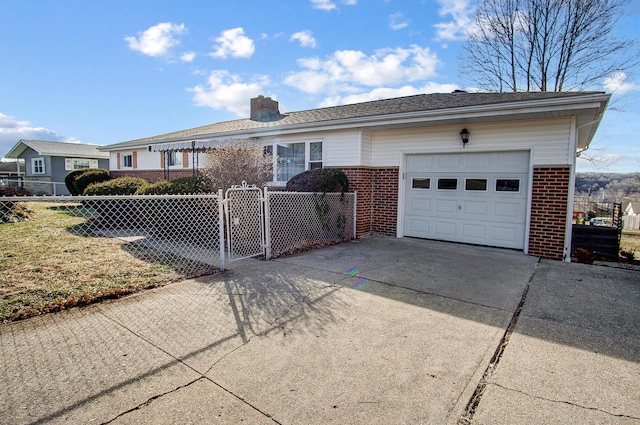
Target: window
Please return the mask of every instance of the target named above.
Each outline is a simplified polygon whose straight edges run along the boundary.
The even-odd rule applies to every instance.
[[[65,158],[65,170],[72,170],[92,168],[98,168],[98,161],[96,160],[87,159],[69,158]]]
[[[182,154],[181,152],[171,151],[170,153],[169,151],[168,161],[168,165],[171,166],[178,166],[182,165]]]
[[[466,179],[465,182],[465,190],[470,191],[486,191],[487,189],[487,179]]]
[[[45,174],[45,163],[44,158],[33,158],[32,161],[32,173],[35,174]]]
[[[412,188],[415,189],[430,189],[430,178],[413,178],[412,181]]]
[[[518,179],[496,179],[496,192],[519,192],[520,180]]]
[[[309,144],[309,169],[312,170],[322,168],[322,142],[313,142]]]
[[[126,155],[122,155],[122,167],[125,168],[132,168],[133,166],[133,156],[132,154],[128,154]]]
[[[265,153],[273,155],[275,149],[277,165],[277,172],[274,181],[281,182],[286,182],[294,176],[307,170],[313,170],[323,167],[323,161],[322,142],[312,141],[307,142],[285,143],[277,143],[273,145],[265,146]]]
[[[458,180],[454,178],[442,178],[438,179],[438,189],[441,190],[457,190],[457,186]]]

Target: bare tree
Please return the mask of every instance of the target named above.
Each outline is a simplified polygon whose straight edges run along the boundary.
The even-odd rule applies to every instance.
[[[634,50],[636,41],[619,38],[613,32],[628,0],[479,0],[474,23],[468,34],[459,63],[461,76],[487,91],[562,91],[588,88],[598,81],[619,72],[627,70],[639,62],[638,56]]]
[[[204,177],[208,179],[212,190],[221,189],[225,190],[234,185],[239,185],[243,182],[261,187],[268,181],[272,180],[274,173],[274,163],[272,154],[266,151],[264,147],[257,142],[247,139],[236,139],[208,151],[205,156],[205,166],[203,170]]]

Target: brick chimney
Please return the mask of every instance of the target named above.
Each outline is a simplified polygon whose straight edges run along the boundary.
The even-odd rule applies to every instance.
[[[281,118],[279,111],[279,105],[277,101],[273,100],[269,97],[265,97],[261,95],[256,98],[251,99],[251,112],[250,119],[255,121],[266,122],[273,121],[277,120]]]

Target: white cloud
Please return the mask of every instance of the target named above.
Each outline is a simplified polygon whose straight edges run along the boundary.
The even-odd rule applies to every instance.
[[[243,28],[239,27],[223,31],[220,36],[216,39],[217,45],[215,51],[210,54],[212,57],[225,58],[229,55],[233,57],[248,58],[252,56],[255,50],[255,46],[253,40],[245,36]]]
[[[622,72],[617,72],[612,75],[606,78],[603,84],[605,89],[613,93],[619,94],[623,94],[630,91],[635,91],[640,90],[640,85],[629,82],[627,82],[627,77],[626,73]]]
[[[310,0],[313,8],[316,9],[329,11],[337,8],[336,3],[331,0]],[[353,6],[357,4],[357,0],[342,0],[342,4],[349,6]]]
[[[311,0],[312,7],[316,9],[325,10],[331,10],[336,8],[336,5],[330,0]]]
[[[439,14],[442,18],[451,15],[451,21],[438,23],[433,26],[436,28],[436,35],[435,39],[439,41],[446,40],[452,41],[464,39],[467,29],[471,27],[473,20],[473,8],[470,4],[470,0],[437,0],[440,5]]]
[[[125,37],[125,41],[127,41],[130,49],[137,51],[149,56],[155,57],[167,55],[172,47],[176,46],[181,42],[174,36],[182,34],[186,31],[184,24],[177,25],[172,23],[167,22],[158,24],[149,28],[142,33],[138,33],[138,37]]]
[[[360,51],[348,50],[335,51],[331,56],[324,60],[316,58],[306,58],[298,60],[299,65],[306,70],[289,74],[283,82],[304,92],[313,94],[324,93],[334,94],[354,86],[386,86],[421,80],[435,76],[439,61],[436,54],[432,52],[429,48],[413,45],[408,48],[390,48],[377,50],[373,55],[369,56]]]
[[[248,117],[250,114],[250,99],[255,97],[263,93],[263,88],[269,83],[267,76],[256,76],[252,82],[243,82],[239,76],[230,74],[227,70],[215,70],[209,74],[206,85],[200,85],[186,90],[193,92],[193,101],[196,106],[206,106],[215,109],[225,109],[241,117]]]
[[[405,28],[409,25],[411,21],[403,17],[402,13],[397,12],[389,16],[390,21],[389,25],[391,29],[396,30],[404,29]]]
[[[294,33],[290,38],[290,41],[298,41],[302,47],[308,47],[315,48],[317,45],[316,39],[312,35],[312,33],[309,29]]]
[[[349,104],[384,99],[428,93],[449,93],[459,88],[459,86],[452,84],[442,84],[430,82],[418,87],[407,85],[396,88],[387,88],[385,87],[377,88],[367,92],[342,96],[335,96],[326,98],[320,103],[319,107],[324,107]]]
[[[80,143],[77,139],[70,137],[66,137],[59,135],[56,131],[42,127],[33,126],[29,121],[22,120],[18,120],[13,117],[0,113],[0,157],[6,154],[20,139],[31,140],[59,141],[73,143]]]
[[[180,56],[180,60],[183,62],[193,62],[196,56],[196,53],[192,52],[185,52]]]

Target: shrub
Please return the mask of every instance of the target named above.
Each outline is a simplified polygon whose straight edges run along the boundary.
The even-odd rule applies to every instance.
[[[110,176],[108,171],[103,169],[87,169],[75,177],[74,181],[74,185],[75,189],[78,194],[85,194],[85,190],[92,184],[104,182],[110,180]]]
[[[120,177],[117,178],[89,185],[83,192],[84,195],[131,195],[136,194],[137,190],[144,186],[150,184],[147,180],[135,177]]]
[[[67,188],[70,194],[76,196],[82,194],[76,190],[75,183],[75,179],[80,175],[87,171],[89,169],[78,169],[69,172],[65,177],[64,181]]]
[[[25,189],[20,187],[14,186],[0,186],[0,196],[5,196],[9,197],[16,196],[29,196],[32,194]]]
[[[28,218],[30,211],[23,204],[15,202],[4,202],[0,201],[0,223],[14,222],[23,220]],[[30,196],[29,192],[23,188],[8,186],[0,186],[0,197],[5,196],[9,197],[18,196]]]
[[[157,195],[196,194],[209,193],[207,180],[201,177],[182,177],[169,181],[163,180],[155,182],[139,188],[136,194],[141,195]]]
[[[295,176],[290,179],[286,186],[286,191],[307,192],[318,192],[323,193],[340,192],[344,193],[349,191],[349,185],[347,176],[343,171],[335,169],[325,168],[306,171]]]

